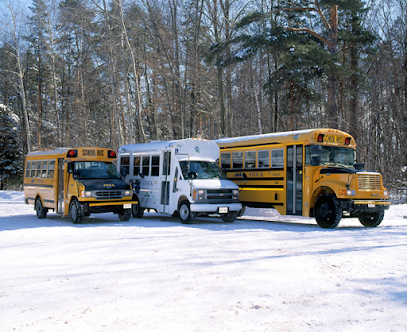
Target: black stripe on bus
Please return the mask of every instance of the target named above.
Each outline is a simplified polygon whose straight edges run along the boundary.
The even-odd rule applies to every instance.
[[[38,184],[24,184],[24,187],[28,187],[30,186],[34,187],[38,187],[53,188],[54,186],[55,185],[50,185]]]
[[[284,143],[274,142],[272,143],[265,143],[261,144],[245,145],[238,146],[224,147],[220,147],[221,151],[223,149],[242,148],[255,147],[261,146],[274,145],[280,145]],[[230,143],[225,143],[228,144]]]
[[[284,188],[284,185],[250,185],[244,184],[239,186],[242,188],[256,188],[267,189],[271,189]]]
[[[275,172],[284,171],[284,168],[255,168],[251,169],[235,168],[232,169],[228,168],[222,168],[223,172],[227,173],[232,172],[236,172],[241,173],[246,172],[244,173],[257,172]]]
[[[249,181],[257,181],[261,180],[268,181],[283,181],[285,180],[284,177],[250,177],[246,180]],[[242,180],[242,178],[238,178],[228,177],[229,180]]]
[[[272,208],[275,206],[284,206],[284,203],[277,202],[269,203],[261,203],[257,202],[243,201],[239,200],[239,202],[243,204],[245,206],[256,208]]]
[[[47,200],[43,199],[44,202],[50,203],[54,204],[56,202],[53,200]],[[31,197],[27,197],[26,200],[31,200],[35,201],[35,198]]]

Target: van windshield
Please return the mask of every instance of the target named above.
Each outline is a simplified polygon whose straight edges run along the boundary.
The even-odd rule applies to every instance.
[[[120,178],[120,177],[114,164],[110,162],[94,161],[80,161],[74,162],[74,173],[78,174],[80,178],[84,179],[91,178]]]
[[[180,161],[180,165],[184,179],[188,180],[189,179],[226,179],[226,178],[218,166],[218,164],[214,162],[200,161]]]

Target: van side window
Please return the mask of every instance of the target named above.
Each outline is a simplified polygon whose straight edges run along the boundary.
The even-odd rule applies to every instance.
[[[175,194],[177,187],[178,176],[179,170],[178,172],[178,167],[176,167],[175,172],[173,184],[173,191]]]
[[[221,168],[224,169],[231,169],[231,153],[222,153],[221,156]]]
[[[30,171],[31,165],[31,161],[27,161],[26,164],[26,168],[25,177],[28,177],[26,178],[30,177]]]
[[[250,168],[254,168],[256,164],[256,152],[254,151],[246,151],[245,154],[245,169]]]
[[[141,168],[140,162],[141,164],[141,158],[140,156],[136,156],[134,157],[133,172],[133,176],[135,176],[139,175],[140,171],[141,171],[140,166]]]
[[[262,151],[258,151],[258,168],[269,168],[270,166],[270,159],[269,157],[270,155],[268,150],[264,150]]]
[[[149,176],[150,162],[150,156],[144,156],[142,159],[142,174],[145,176]]]
[[[32,161],[30,175],[31,178],[34,178],[35,176],[36,171],[36,167],[37,161]]]
[[[34,177],[39,178],[41,177],[42,165],[42,161],[37,161],[36,174],[37,175]]]
[[[160,156],[152,156],[151,161],[151,176],[159,176]]]
[[[55,160],[50,160],[48,163],[48,169],[47,178],[54,178],[55,162]]]
[[[232,159],[233,165],[233,169],[242,169],[243,167],[243,152],[233,152]]]
[[[126,167],[126,174],[129,174],[130,166],[130,157],[128,156],[121,156],[120,159],[120,168],[124,167],[125,169]]]
[[[284,150],[282,149],[279,149],[275,150],[271,150],[271,167],[274,168],[283,168],[284,166]]]

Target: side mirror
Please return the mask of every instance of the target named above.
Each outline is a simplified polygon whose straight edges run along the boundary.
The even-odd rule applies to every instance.
[[[78,172],[74,172],[73,174],[73,178],[74,180],[78,180],[80,177],[80,173]]]
[[[194,180],[192,179],[196,179],[198,177],[197,173],[193,172],[189,172],[188,174],[188,178]]]
[[[248,180],[248,178],[246,174],[247,173],[243,173],[243,178],[244,180]]]
[[[321,162],[321,160],[320,156],[312,156],[311,165],[314,166],[319,166]]]
[[[138,172],[138,175],[143,179],[144,179],[144,175],[140,172]]]
[[[124,177],[128,174],[127,169],[125,166],[121,166],[123,167],[120,167],[120,175],[122,178],[126,178]]]
[[[73,173],[74,171],[74,164],[73,162],[69,162],[67,165],[67,173]]]
[[[354,167],[356,170],[360,170],[364,169],[365,165],[364,163],[356,163],[355,162]]]

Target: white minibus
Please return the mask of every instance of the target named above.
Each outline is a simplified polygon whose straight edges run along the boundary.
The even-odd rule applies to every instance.
[[[237,185],[226,178],[220,169],[217,162],[220,152],[218,145],[211,141],[198,139],[178,140],[126,145],[119,148],[118,153],[118,168],[123,178],[133,186],[133,200],[140,202],[132,205],[132,213],[134,217],[142,217],[145,209],[153,209],[157,212],[178,216],[182,223],[191,223],[196,216],[215,214],[220,214],[223,221],[233,223],[242,207],[239,201],[239,189]]]

